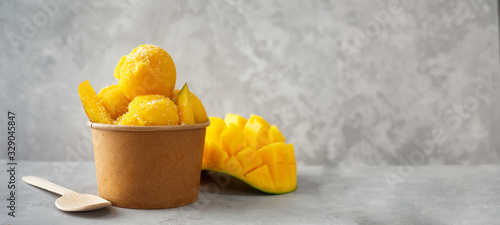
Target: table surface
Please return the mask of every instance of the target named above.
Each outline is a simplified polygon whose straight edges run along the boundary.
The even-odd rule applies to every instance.
[[[330,166],[298,166],[298,189],[292,193],[281,195],[269,195],[258,192],[235,178],[229,179],[229,184],[219,181],[225,181],[216,174],[203,174],[201,182],[199,200],[194,204],[178,208],[155,210],[143,210],[109,207],[96,211],[76,213],[62,212],[55,207],[54,203],[58,195],[33,187],[23,182],[21,177],[28,175],[38,176],[81,193],[97,194],[94,162],[45,162],[19,161],[16,167],[16,218],[7,216],[8,210],[5,206],[9,202],[4,200],[0,217],[3,224],[181,224],[232,224],[236,223],[251,224],[441,224],[497,224],[500,219],[500,165],[468,166],[373,167],[341,168]],[[9,176],[5,171],[0,177],[2,196],[8,197],[7,185]],[[6,159],[0,161],[8,169]]]

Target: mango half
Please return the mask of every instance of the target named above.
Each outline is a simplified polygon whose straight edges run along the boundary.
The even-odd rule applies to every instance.
[[[228,174],[241,180],[253,187],[266,193],[273,194],[282,194],[294,191],[297,187],[297,175],[295,157],[293,144],[286,144],[285,139],[276,126],[272,126],[261,117],[252,114],[248,120],[236,114],[227,114],[224,120],[216,117],[210,117],[211,126],[207,127],[202,166],[202,170],[224,173]]]

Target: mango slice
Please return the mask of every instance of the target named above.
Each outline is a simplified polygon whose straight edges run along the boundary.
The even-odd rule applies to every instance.
[[[113,120],[110,115],[110,114],[106,109],[103,103],[100,98],[99,99],[94,90],[90,84],[88,79],[80,84],[78,89],[81,101],[85,111],[88,117],[91,122],[107,124],[113,124]]]
[[[128,111],[128,105],[130,101],[122,92],[118,85],[112,85],[101,89],[101,90],[98,95],[107,111],[110,113],[111,118],[116,120],[118,117],[124,114]]]
[[[297,186],[297,177],[295,157],[293,144],[286,144],[284,137],[275,125],[272,126],[261,117],[252,114],[249,120],[248,120],[236,114],[227,114],[225,119],[214,117],[209,117],[211,124],[207,129],[202,169],[205,170],[225,173],[235,177],[264,192],[272,194],[283,194],[296,190]]]
[[[186,82],[178,95],[179,118],[179,120],[180,125],[186,125],[195,124],[195,121],[193,109],[191,101],[191,96],[188,87],[187,83]]]
[[[205,108],[201,101],[196,95],[191,92],[190,91],[190,95],[193,111],[194,113],[195,123],[204,123],[208,121],[209,119],[206,112]],[[178,104],[178,95],[180,91],[181,90],[176,89],[172,92],[171,99],[176,103],[174,104]]]
[[[208,121],[209,120],[205,109],[204,106],[201,101],[197,96],[190,92],[194,115],[195,121],[197,123],[204,123]]]

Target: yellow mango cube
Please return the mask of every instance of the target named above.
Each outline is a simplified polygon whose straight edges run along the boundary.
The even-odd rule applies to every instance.
[[[210,142],[205,142],[203,160],[202,167],[203,169],[210,168],[215,171],[224,171],[225,169],[225,164],[226,162],[229,158],[228,154],[220,148],[217,144]]]
[[[250,172],[245,175],[247,182],[259,189],[264,190],[275,190],[275,185],[267,165],[258,168]]]
[[[220,135],[220,145],[223,150],[227,152],[229,156],[231,156],[235,155],[246,147],[245,137],[243,133],[236,125],[232,124],[231,124],[225,129],[224,129]]]
[[[206,132],[206,141],[211,141],[211,142],[219,144],[220,139],[220,135],[225,128],[226,128],[226,124],[224,120],[220,118],[215,117],[211,117],[209,118],[210,122],[210,125],[207,127]]]
[[[292,185],[290,170],[287,163],[276,163],[278,164],[274,164],[268,165],[269,170],[276,187],[277,192],[288,192],[294,190],[290,188],[294,185]]]
[[[247,172],[257,168],[262,165],[262,161],[258,153],[256,148],[253,146],[251,146],[246,148],[239,152],[236,156],[239,161],[242,165],[244,169],[243,173],[247,173]]]
[[[226,162],[225,167],[226,172],[233,176],[238,177],[236,178],[242,179],[244,176],[244,172],[243,174],[244,169],[240,162],[238,160],[235,156],[231,156]]]
[[[248,120],[245,118],[244,118],[237,114],[233,114],[227,113],[229,114],[226,114],[224,121],[225,119],[226,124],[233,124],[238,125],[236,126],[242,130],[246,124]]]
[[[288,157],[287,155],[288,151],[286,151],[286,144],[282,142],[276,142],[278,143],[273,143],[265,146],[259,149],[258,152],[262,160],[263,164],[268,165],[274,164],[277,163],[288,163]]]
[[[286,140],[282,133],[279,130],[276,125],[274,125],[270,127],[269,132],[269,138],[270,142],[285,142]]]
[[[243,131],[246,137],[248,145],[256,144],[254,145],[258,148],[259,148],[266,145],[270,143],[269,138],[269,130],[271,126],[270,124],[261,117],[252,114],[249,119],[245,125],[243,129]]]
[[[289,188],[291,190],[295,190],[297,187],[297,172],[296,163],[292,163],[291,165],[289,162],[288,166],[289,172],[289,181],[290,179]]]
[[[294,148],[293,143],[292,143],[285,145],[285,149],[287,156],[287,163],[291,164],[293,163],[294,165],[296,161],[295,160]]]

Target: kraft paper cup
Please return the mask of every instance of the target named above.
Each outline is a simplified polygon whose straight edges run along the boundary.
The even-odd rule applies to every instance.
[[[92,128],[92,135],[99,195],[108,200],[115,206],[127,208],[146,209],[173,208],[194,203],[198,197],[200,177],[206,128],[211,122],[201,124],[168,126],[131,126],[113,125],[93,123],[89,121],[88,125]]]

